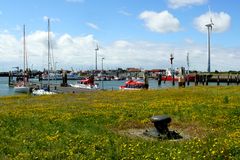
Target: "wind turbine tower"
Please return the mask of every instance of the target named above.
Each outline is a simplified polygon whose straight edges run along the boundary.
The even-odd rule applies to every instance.
[[[211,66],[210,63],[211,63],[210,58],[210,49],[211,47],[210,43],[211,37],[212,28],[214,24],[213,24],[211,15],[210,6],[209,8],[210,22],[211,23],[204,25],[207,27],[208,31],[208,66],[207,70],[210,74],[211,69],[210,66]]]
[[[97,53],[99,49],[98,44],[97,45],[95,49],[95,69],[97,72]]]

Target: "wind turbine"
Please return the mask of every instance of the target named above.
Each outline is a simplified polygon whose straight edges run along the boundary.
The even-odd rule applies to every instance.
[[[210,42],[211,36],[210,38],[212,30],[214,23],[212,22],[211,11],[209,6],[210,23],[205,25],[207,27],[208,31],[208,66],[207,70],[210,74],[211,69],[210,68]]]

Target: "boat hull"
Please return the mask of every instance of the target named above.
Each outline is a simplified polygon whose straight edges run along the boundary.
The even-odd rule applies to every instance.
[[[35,90],[31,93],[34,95],[39,95],[37,96],[44,95],[52,95],[57,93],[54,92],[46,91],[42,89],[38,89],[40,90]]]
[[[161,80],[164,81],[174,81],[172,80],[177,81],[179,81],[180,77],[175,76],[173,80],[173,77],[171,76],[163,76]],[[186,82],[188,78],[189,81],[194,81],[195,77],[193,76],[187,76],[184,78]]]
[[[142,90],[144,88],[133,88],[123,87],[119,87],[119,90]]]
[[[174,81],[172,80],[177,81],[178,81],[178,78],[176,77],[174,77],[174,80],[172,76],[163,76],[162,79],[162,81]]]
[[[19,87],[14,87],[15,92],[20,93],[29,93],[30,88],[25,86],[21,86]]]
[[[89,89],[92,90],[97,89],[99,88],[95,85],[91,85],[81,84],[70,84],[71,87],[85,89]]]

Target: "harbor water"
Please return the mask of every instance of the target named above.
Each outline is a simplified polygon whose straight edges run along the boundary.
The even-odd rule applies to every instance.
[[[121,80],[119,81],[95,81],[97,82],[94,82],[98,84],[100,89],[111,90],[118,90],[119,88],[119,86],[124,85],[126,81],[125,80]],[[8,77],[0,77],[0,96],[8,96],[13,95],[20,94],[22,93],[16,93],[14,92],[14,88],[8,86]],[[172,82],[168,81],[167,80],[164,84],[163,80],[160,86],[159,86],[157,80],[149,80],[149,89],[162,89],[167,88],[178,87],[178,84],[177,81],[173,87]],[[50,81],[51,84],[59,84],[63,82],[61,80],[57,81],[55,80]],[[34,83],[34,82],[39,84],[38,79],[31,79],[30,81]],[[76,82],[76,80],[69,80],[68,83],[71,84],[75,84]],[[207,85],[211,86],[215,86],[218,84],[214,83],[210,83]],[[222,85],[227,85],[226,83],[222,83],[219,85],[224,86]],[[193,86],[194,84],[195,83],[190,83],[190,86]],[[47,81],[43,81],[43,83],[47,83]],[[201,85],[200,83],[199,85]],[[235,85],[234,83],[233,85]]]
[[[14,92],[14,88],[8,86],[8,77],[0,77],[0,96],[6,96],[20,94],[22,93],[16,93]],[[119,81],[98,81],[94,82],[97,83],[100,89],[111,90],[118,90],[119,88],[119,86],[124,85],[125,81],[126,82],[125,80],[121,80]],[[159,87],[158,84],[157,80],[149,80],[149,88],[151,89],[155,89],[166,88],[173,87],[171,82],[162,83],[161,87],[160,85]],[[60,80],[53,80],[49,82],[52,84],[59,84],[63,82]],[[76,80],[68,80],[68,83],[71,84],[75,84],[76,82]],[[31,79],[30,81],[34,83],[35,82],[39,83],[38,80],[39,79]],[[47,83],[47,81],[43,81],[43,83]],[[176,88],[176,85],[175,86]]]

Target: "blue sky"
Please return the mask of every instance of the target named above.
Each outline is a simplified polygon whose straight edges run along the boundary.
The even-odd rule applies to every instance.
[[[146,69],[157,68],[169,68],[169,57],[170,53],[174,53],[174,67],[186,66],[186,56],[188,51],[190,55],[190,65],[191,69],[206,71],[207,67],[207,37],[205,24],[209,23],[210,16],[212,17],[213,23],[211,66],[212,70],[239,70],[240,46],[240,40],[238,36],[240,29],[240,14],[238,13],[240,9],[240,1],[236,0],[144,0],[80,0],[0,0],[0,53],[2,57],[0,61],[0,70],[8,70],[15,65],[22,66],[22,24],[26,25],[27,40],[28,64],[34,68],[41,69],[47,66],[46,52],[47,34],[47,18],[51,18],[51,32],[53,52],[56,64],[61,68],[68,69],[72,67],[75,69],[94,69],[94,49],[97,43],[100,47],[98,61],[100,67],[101,57],[105,57],[104,64],[105,69],[114,69],[120,67],[137,67]],[[209,13],[209,5],[211,9]]]

